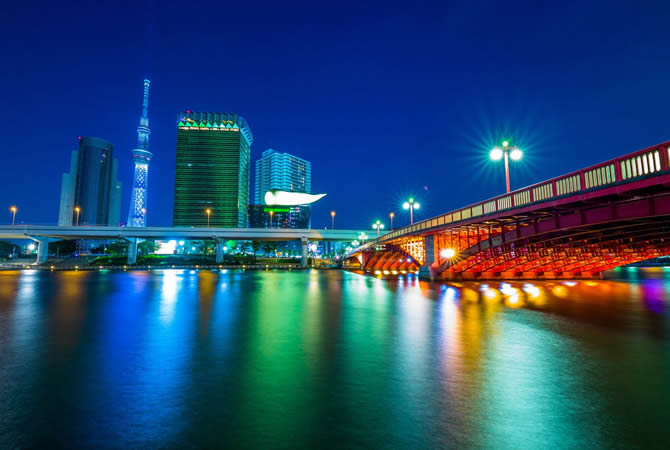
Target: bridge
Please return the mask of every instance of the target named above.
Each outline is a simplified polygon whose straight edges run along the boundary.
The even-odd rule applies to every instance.
[[[362,231],[352,230],[285,229],[243,228],[226,228],[162,227],[125,227],[103,226],[80,226],[0,225],[0,239],[30,239],[38,243],[36,264],[45,264],[48,258],[48,243],[56,240],[75,239],[124,240],[128,242],[128,264],[135,264],[137,255],[137,244],[143,240],[151,239],[158,240],[182,239],[189,240],[216,240],[216,262],[220,264],[223,260],[225,240],[289,241],[298,240],[302,244],[302,266],[307,267],[307,246],[309,241],[352,241],[357,240]]]
[[[434,217],[394,231],[355,249],[345,257],[346,266],[370,273],[390,273],[400,271],[418,271],[421,278],[440,279],[500,279],[600,277],[602,272],[616,267],[670,254],[670,142],[666,142],[641,150]]]

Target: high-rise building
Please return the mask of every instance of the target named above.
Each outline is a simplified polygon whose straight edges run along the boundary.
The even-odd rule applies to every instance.
[[[113,157],[113,145],[105,140],[93,137],[79,137],[79,150],[72,152],[70,173],[64,174],[62,178],[61,203],[59,213],[59,225],[71,225],[77,222],[81,225],[118,225],[120,218],[121,183],[117,181],[118,163]]]
[[[263,204],[265,193],[272,189],[281,190],[291,192],[311,193],[311,164],[310,162],[287,153],[280,153],[273,149],[268,149],[262,153],[262,157],[256,162],[255,175],[255,204]]]
[[[61,191],[58,224],[60,226],[72,225],[73,213],[75,205],[74,202],[74,193],[77,174],[78,156],[78,151],[74,150],[71,155],[70,172],[62,174],[62,186]]]
[[[278,206],[253,204],[249,206],[249,224],[250,228],[278,228],[305,229],[310,228],[310,205],[286,206]]]
[[[127,224],[127,226],[134,227],[143,227],[146,225],[147,203],[148,169],[152,154],[149,150],[149,139],[150,133],[148,115],[148,101],[150,81],[147,79],[144,80],[144,91],[142,113],[137,131],[137,148],[132,151],[134,166],[133,184]]]
[[[173,222],[174,226],[208,226],[208,216],[206,211],[210,209],[209,224],[213,227],[247,227],[248,221],[250,155],[253,138],[252,132],[244,118],[232,113],[187,112],[181,114],[177,123],[177,148]]]

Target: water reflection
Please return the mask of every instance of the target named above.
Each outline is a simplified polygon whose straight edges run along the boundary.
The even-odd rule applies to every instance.
[[[598,281],[427,283],[410,274],[384,279],[334,271],[200,271],[160,270],[149,272],[0,272],[0,448],[48,446],[52,442],[74,442],[81,446],[170,447],[418,447],[572,447],[653,446],[662,442],[668,420],[670,353],[666,304],[670,299],[670,272],[621,271],[617,280]]]

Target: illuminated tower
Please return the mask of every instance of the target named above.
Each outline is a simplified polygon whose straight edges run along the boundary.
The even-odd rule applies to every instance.
[[[138,141],[138,148],[132,150],[134,165],[134,174],[131,200],[128,217],[127,226],[134,227],[143,227],[146,225],[148,173],[148,168],[152,155],[149,149],[149,139],[150,133],[148,117],[148,101],[150,81],[146,79],[144,81],[144,92],[142,114],[140,120],[140,124],[137,129]]]

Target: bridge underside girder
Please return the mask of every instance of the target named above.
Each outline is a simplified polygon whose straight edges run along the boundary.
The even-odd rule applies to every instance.
[[[367,272],[399,270],[417,271],[421,264],[401,248],[393,245],[386,245],[382,251],[369,251],[364,258],[365,263],[363,264],[362,269]]]
[[[456,261],[443,261],[434,271],[438,276],[451,278],[460,273],[471,273],[476,276],[483,274],[522,276],[540,276],[548,274],[552,276],[596,276],[602,271],[660,256],[670,254],[670,226],[667,215],[670,211],[670,199],[667,195],[642,199],[630,200],[573,211],[548,218],[543,221],[518,222],[507,230],[501,227],[497,238],[488,238],[460,251]]]

